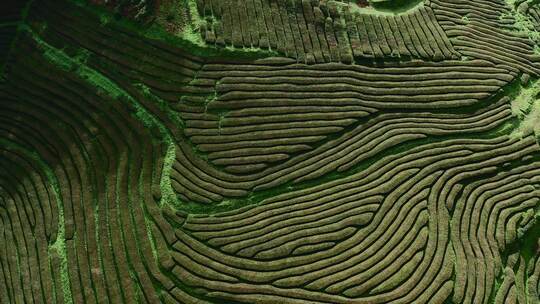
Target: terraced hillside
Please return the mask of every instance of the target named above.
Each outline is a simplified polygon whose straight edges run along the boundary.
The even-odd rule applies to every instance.
[[[1,71],[0,84],[0,303],[442,303],[540,303],[540,2],[533,0],[390,0],[356,1],[306,0],[214,0],[104,1],[34,0],[9,11],[10,20],[0,23],[0,30],[10,27],[9,35],[0,36]]]

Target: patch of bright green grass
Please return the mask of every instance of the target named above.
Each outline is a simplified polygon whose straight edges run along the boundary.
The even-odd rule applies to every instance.
[[[423,4],[424,0],[369,0],[369,2],[373,8],[380,11],[392,13],[396,14],[404,12],[414,8],[419,5]]]
[[[539,1],[535,0],[520,1],[512,0],[506,0],[507,5],[510,7],[510,12],[506,14],[502,14],[499,19],[504,19],[508,17],[512,18],[514,21],[514,27],[516,31],[522,35],[527,37],[535,45],[534,50],[536,54],[540,54],[540,33],[537,29],[534,20],[526,13],[520,11],[517,6],[522,3],[529,2],[529,5],[537,5]]]
[[[397,2],[404,2],[402,3],[391,3],[386,1],[382,2],[370,1],[370,6],[362,7],[355,4],[356,1],[348,1],[352,3],[347,4],[340,2],[335,2],[336,6],[340,12],[348,6],[351,12],[357,14],[363,14],[388,16],[402,14],[422,5],[423,5],[423,0],[411,0],[407,1],[405,0]]]
[[[205,46],[206,44],[202,39],[200,32],[201,27],[206,23],[199,14],[196,1],[194,0],[187,0],[187,5],[189,9],[190,22],[187,23],[184,30],[183,35],[184,38],[193,43],[200,46]]]
[[[522,138],[533,133],[538,138],[540,134],[540,81],[537,80],[531,85],[527,87],[523,87],[517,95],[512,100],[511,105],[512,113],[521,120],[518,128],[510,135],[513,137]]]
[[[142,83],[137,83],[133,85],[140,90],[144,95],[146,97],[156,103],[161,111],[166,114],[169,119],[177,126],[181,128],[185,127],[185,123],[177,111],[174,110],[170,107],[168,102],[164,100],[152,93],[149,87]]]

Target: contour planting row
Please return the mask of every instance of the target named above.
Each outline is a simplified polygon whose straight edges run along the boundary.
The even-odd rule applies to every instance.
[[[195,287],[204,287],[210,291],[208,295],[239,301],[250,302],[261,296],[275,302],[291,303],[315,301],[327,303],[386,303],[396,299],[402,302],[425,302],[434,296],[441,302],[451,293],[454,252],[448,242],[453,233],[449,228],[452,209],[448,209],[447,203],[457,204],[458,197],[448,195],[448,183],[465,185],[468,179],[480,179],[497,172],[508,162],[514,162],[538,152],[539,148],[532,137],[519,141],[501,137],[490,140],[454,140],[411,149],[406,153],[388,156],[361,172],[349,177],[267,199],[260,204],[213,216],[190,216],[176,234],[178,238],[173,256],[177,265],[173,270],[176,275]],[[515,234],[516,227],[504,226],[497,228]],[[514,203],[524,209],[530,206],[517,199]],[[188,267],[193,264],[197,265],[198,272]],[[288,299],[294,293],[296,299]]]
[[[517,222],[523,218],[527,211],[534,210],[540,206],[539,177],[540,169],[540,163],[531,161],[532,156],[523,149],[520,153],[522,159],[512,163],[510,158],[501,166],[509,171],[496,173],[495,168],[491,168],[484,163],[477,166],[470,166],[462,172],[455,174],[456,178],[445,185],[453,208],[452,233],[452,240],[457,258],[460,262],[456,265],[456,285],[453,297],[454,302],[462,302],[487,303],[496,279],[502,272],[501,255],[516,242],[517,234],[520,229]],[[483,171],[487,178],[481,179],[472,179],[473,173]],[[470,183],[462,185],[455,182],[459,177],[470,179]],[[536,147],[530,147],[528,151],[535,151]]]
[[[422,6],[409,12],[395,16],[378,14],[363,10],[353,3],[341,3],[336,1],[284,0],[273,1],[267,0],[230,1],[198,0],[197,5],[202,21],[201,32],[207,43],[220,46],[251,47],[276,50],[289,57],[296,58],[299,62],[308,63],[338,62],[351,63],[357,58],[382,58],[397,57],[439,60],[456,58],[460,56],[453,48],[430,8]]]
[[[62,299],[60,288],[55,293],[55,286],[61,286],[59,270],[61,261],[58,255],[54,252],[48,253],[47,242],[54,243],[58,233],[58,213],[57,198],[54,192],[53,185],[48,178],[45,168],[26,151],[18,146],[31,139],[35,132],[24,125],[11,125],[7,127],[8,118],[3,115],[0,119],[0,137],[2,141],[2,146],[0,154],[0,166],[2,173],[0,177],[0,276],[0,288],[4,291],[0,296],[1,303],[33,303],[35,298],[40,297],[42,293],[46,293],[50,298]],[[3,90],[0,97],[3,102],[13,102]],[[15,126],[19,130],[18,135],[10,132]],[[3,111],[4,115],[9,115],[11,111]],[[40,142],[35,143],[43,148]]]
[[[521,255],[517,251],[508,256],[499,287],[492,295],[493,303],[497,304],[508,303],[537,303],[539,298],[538,278],[540,271],[539,267],[540,265],[537,252],[533,259],[528,261]]]
[[[491,104],[477,110],[483,99],[492,95],[513,78],[505,70],[481,61],[472,61],[461,65],[457,62],[442,64],[421,63],[390,66],[378,69],[366,66],[326,65],[308,66],[304,65],[274,66],[209,64],[204,66],[198,76],[206,78],[217,77],[218,98],[207,104],[191,105],[189,109],[177,107],[186,124],[184,132],[199,151],[206,152],[210,163],[224,166],[224,172],[197,158],[187,147],[179,152],[173,175],[177,191],[192,200],[207,202],[218,200],[235,190],[240,194],[251,189],[267,189],[293,180],[297,182],[312,179],[337,170],[344,171],[399,144],[432,136],[448,136],[489,131],[511,117],[508,99],[497,98]],[[415,87],[409,96],[392,88],[402,83]],[[452,108],[468,104],[471,114],[452,114]],[[375,91],[375,87],[384,93],[359,97],[358,91]],[[316,86],[308,84],[301,85],[303,78],[322,83]],[[445,93],[448,83],[454,84],[455,93]],[[352,108],[359,112],[347,112],[346,117],[339,116]],[[197,180],[184,179],[188,174]],[[338,78],[338,72],[349,77]],[[321,92],[327,84],[328,93]],[[328,94],[326,100],[319,95]]]
[[[535,300],[540,299],[540,253],[536,251],[536,253],[529,261],[527,272],[527,281],[526,285],[527,291],[527,299],[530,303],[534,303]]]
[[[492,65],[485,61],[446,61],[442,63],[430,63],[419,61],[405,63],[376,65],[359,65],[349,66],[341,64],[329,64],[310,66],[295,64],[275,67],[271,69],[252,66],[229,66],[209,64],[204,66],[200,76],[213,75],[222,77],[216,87],[218,95],[217,101],[208,105],[210,109],[222,107],[231,108],[242,106],[242,108],[265,103],[267,99],[276,98],[287,100],[292,99],[326,99],[353,98],[358,100],[357,104],[377,108],[396,108],[405,104],[417,108],[435,108],[435,106],[456,107],[471,104],[489,96],[513,78],[504,68]]]
[[[4,25],[0,24],[0,66],[3,66],[6,61],[7,61],[8,57],[9,49],[14,38],[16,33],[17,25],[15,24]]]
[[[513,120],[507,93],[522,69],[490,60],[391,63],[378,65],[290,64],[291,59],[270,59],[247,62],[192,57],[185,52],[112,26],[97,26],[99,19],[87,18],[72,7],[49,3],[32,13],[31,21],[49,20],[46,28],[32,22],[31,30],[23,30],[7,81],[0,89],[0,281],[0,302],[149,303],[376,303],[479,302],[524,302],[538,294],[538,254],[510,254],[534,221],[539,199],[540,148],[532,136],[516,139],[503,134]],[[245,207],[222,213],[198,215],[172,211],[167,203],[173,188],[184,203],[228,203],[227,198],[255,199],[242,203]],[[273,190],[297,183],[287,192]],[[205,2],[199,0],[199,10],[206,11]],[[118,41],[125,47],[110,46]]]
[[[512,8],[503,0],[476,0],[472,1],[456,0],[443,1],[431,0],[428,5],[433,8],[438,21],[452,42],[456,50],[465,56],[473,58],[482,59],[506,66],[514,70],[538,76],[540,69],[540,57],[534,52],[534,44],[517,24],[512,12]]]
[[[52,19],[43,36],[49,43],[72,41],[67,45],[77,50],[83,49],[91,54],[87,61],[89,65],[120,84],[128,91],[137,93],[130,83],[142,83],[154,94],[172,102],[185,122],[184,135],[204,154],[202,159],[185,143],[181,144],[182,150],[177,157],[185,163],[177,163],[173,175],[173,186],[184,199],[205,202],[219,201],[226,197],[241,197],[258,184],[261,178],[279,171],[287,165],[296,164],[305,159],[306,153],[330,149],[332,139],[342,140],[343,133],[356,140],[350,130],[360,133],[368,129],[398,123],[394,118],[391,122],[382,122],[387,116],[377,113],[381,109],[393,110],[417,108],[424,109],[472,105],[489,96],[513,79],[506,70],[483,61],[432,63],[415,62],[384,65],[380,67],[336,65],[290,65],[261,63],[256,65],[228,64],[202,64],[200,60],[165,48],[161,45],[141,43],[137,37],[125,32],[117,33],[105,26],[93,31],[88,30],[96,20],[69,26],[74,18],[60,9],[33,11],[34,17]],[[371,143],[376,152],[405,141],[432,135],[450,134],[448,130],[408,136],[400,138],[397,133],[387,133],[388,142],[384,145],[375,142]],[[347,160],[357,159],[343,168],[335,161],[305,179],[311,179],[339,167],[343,170],[375,153],[361,157],[359,149],[355,155],[349,155]],[[122,39],[124,49],[110,47],[108,41],[117,36]],[[181,71],[182,78],[171,82],[169,71]],[[445,116],[420,116],[436,123]],[[507,111],[491,117],[491,121],[508,116]],[[139,58],[122,55],[125,49]],[[208,101],[215,90],[218,94],[216,100]],[[369,124],[363,124],[367,118],[377,117]],[[207,164],[205,158],[220,169],[215,169]],[[409,114],[412,121],[418,118],[416,114]],[[153,103],[142,98],[145,106]],[[166,123],[172,130],[179,126]],[[346,110],[348,117],[340,117]],[[161,119],[169,121],[161,112]],[[393,126],[404,126],[408,122]]]
[[[16,38],[17,32],[18,24],[24,16],[24,9],[28,1],[20,0],[21,1],[13,0],[6,0],[3,7],[0,13],[0,68],[8,61],[8,57],[13,40]]]
[[[106,92],[98,90],[83,79],[47,62],[30,37],[26,36],[18,44],[19,54],[10,65],[10,75],[1,104],[3,116],[1,120],[2,143],[9,141],[17,144],[7,146],[2,159],[20,180],[18,188],[10,184],[17,180],[10,179],[2,181],[3,223],[16,222],[10,227],[2,226],[8,239],[1,239],[2,247],[9,251],[1,260],[6,279],[2,289],[11,291],[2,295],[15,303],[56,302],[95,303],[127,303],[135,299],[139,302],[155,303],[168,297],[176,297],[177,301],[193,299],[176,287],[175,283],[161,272],[161,263],[168,261],[151,249],[150,238],[166,258],[164,231],[171,230],[170,225],[163,219],[155,198],[160,196],[159,188],[152,187],[159,184],[165,147],[151,138],[149,130],[133,117],[134,111],[121,100],[113,100]],[[20,188],[28,202],[21,201],[14,190],[33,183],[40,189],[36,192]],[[24,268],[8,270],[16,264],[13,260],[5,262],[4,258],[18,260]],[[36,167],[31,170],[16,169],[30,159],[28,163]],[[44,210],[37,212],[29,213],[31,205]],[[46,179],[46,185],[39,186],[39,178]],[[27,221],[22,212],[35,219]]]
[[[207,180],[207,182],[196,183],[192,180],[196,185],[186,195],[197,193],[205,194],[205,190],[220,195],[229,195],[224,190],[230,190],[255,187],[262,189],[279,185],[292,180],[299,182],[313,179],[334,171],[344,171],[383,152],[404,142],[423,139],[431,135],[438,136],[460,135],[465,133],[486,131],[499,125],[505,120],[511,117],[510,110],[507,105],[492,110],[470,119],[459,120],[443,119],[434,115],[410,115],[406,117],[396,114],[383,114],[333,140],[327,142],[317,148],[268,169],[250,175],[238,176],[222,173],[202,162],[182,157],[179,152],[174,168],[178,173],[173,172],[173,178],[179,182],[183,182],[189,171],[196,173],[202,171],[206,175],[190,174]],[[235,188],[224,188],[234,184]],[[208,181],[213,184],[208,187]]]
[[[194,78],[201,66],[200,60],[179,49],[170,47],[163,43],[149,40],[142,41],[142,37],[114,25],[100,26],[98,18],[78,9],[72,5],[68,5],[65,9],[60,9],[57,4],[47,1],[48,5],[38,6],[31,11],[31,19],[36,20],[47,20],[47,28],[42,34],[44,40],[59,48],[67,47],[75,55],[87,57],[89,65],[112,77],[119,77],[128,84],[143,84],[156,95],[167,100],[177,100],[182,96],[194,94],[208,95],[213,93],[213,87],[207,88],[203,86],[193,87],[188,85]]]
[[[532,6],[527,9],[526,12],[528,15],[532,20],[534,28],[537,32],[540,31],[540,7],[536,5],[537,6]]]

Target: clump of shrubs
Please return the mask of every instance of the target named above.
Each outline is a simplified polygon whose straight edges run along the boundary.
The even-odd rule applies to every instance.
[[[103,5],[113,10],[115,14],[118,18],[122,17],[126,17],[137,21],[145,23],[151,21],[154,15],[158,0],[92,0],[90,1],[96,4]]]

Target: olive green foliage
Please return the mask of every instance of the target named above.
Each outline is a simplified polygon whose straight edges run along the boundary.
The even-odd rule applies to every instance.
[[[139,21],[145,21],[153,15],[153,11],[155,6],[155,0],[120,0],[115,4],[114,9],[117,14],[129,13],[132,18]]]

